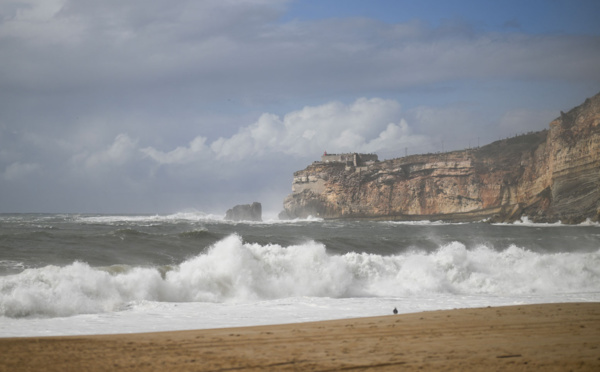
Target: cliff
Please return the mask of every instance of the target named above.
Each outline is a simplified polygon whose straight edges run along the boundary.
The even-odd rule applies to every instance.
[[[440,220],[451,221],[470,221],[488,219],[492,221],[513,221],[524,215],[537,222],[579,223],[587,219],[600,220],[600,93],[551,122],[547,130],[495,142],[479,148],[439,154],[417,155],[366,164],[354,164],[347,162],[316,162],[305,169],[294,173],[292,192],[284,201],[284,215],[290,218],[304,218],[310,215],[330,219]]]

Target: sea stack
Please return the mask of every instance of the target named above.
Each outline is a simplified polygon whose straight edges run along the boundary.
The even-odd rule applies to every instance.
[[[235,206],[231,209],[227,210],[225,220],[238,221],[262,221],[262,207],[261,203],[257,202],[253,202],[252,204],[238,205]]]

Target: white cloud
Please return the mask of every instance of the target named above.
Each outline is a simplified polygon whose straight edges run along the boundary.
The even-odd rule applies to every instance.
[[[126,164],[137,157],[137,141],[132,140],[127,134],[118,134],[111,145],[104,149],[91,153],[84,153],[80,154],[75,157],[76,162],[83,164],[86,170],[94,172],[96,171],[109,169],[113,167],[118,167]]]
[[[332,102],[317,106],[307,106],[299,110],[290,112],[282,117],[269,113],[262,114],[255,123],[240,128],[237,133],[229,137],[220,137],[207,146],[205,137],[198,137],[186,147],[179,147],[166,153],[149,147],[140,150],[160,164],[178,164],[191,162],[195,160],[210,158],[228,162],[267,155],[281,154],[296,157],[316,157],[324,151],[335,152],[370,152],[385,151],[404,146],[408,143],[423,143],[427,140],[425,136],[413,134],[407,122],[401,118],[400,105],[396,101],[377,98],[368,99],[361,98],[350,104]]]
[[[348,104],[335,101],[316,106],[307,106],[280,116],[270,113],[264,113],[252,124],[240,127],[238,131],[229,137],[221,137],[211,142],[204,135],[198,135],[186,145],[181,145],[172,149],[162,150],[152,146],[140,146],[138,141],[123,133],[117,135],[111,143],[98,149],[81,152],[71,158],[74,166],[91,174],[99,173],[124,167],[135,167],[150,175],[154,171],[142,165],[143,158],[150,159],[156,164],[163,165],[183,166],[187,164],[212,164],[216,162],[227,163],[228,168],[232,167],[231,163],[246,159],[273,156],[288,156],[296,158],[316,158],[325,151],[332,152],[385,152],[398,151],[408,144],[422,144],[427,142],[427,136],[414,134],[406,120],[401,117],[401,106],[397,101],[378,98],[361,98]],[[92,136],[89,142],[97,146],[100,139],[97,134]],[[216,173],[224,171],[217,167],[209,170],[202,167],[206,171]]]
[[[387,155],[393,157],[401,156],[401,150],[408,148],[409,146],[413,148],[422,148],[426,146],[430,143],[430,138],[427,136],[414,134],[405,119],[403,119],[397,124],[389,123],[385,130],[381,132],[377,138],[375,138],[363,146],[363,152],[374,153],[378,152],[382,155]]]
[[[319,154],[324,151],[335,152],[374,152],[387,149],[382,146],[395,146],[400,144],[411,137],[410,129],[406,123],[402,124],[401,106],[397,101],[378,98],[367,99],[361,98],[350,104],[346,105],[338,102],[334,102],[319,106],[309,107],[284,115],[283,124],[285,131],[280,143],[279,151],[296,156],[305,156],[309,154]],[[404,131],[397,131],[393,133],[393,129],[404,124]]]
[[[151,147],[147,147],[139,150],[144,154],[160,164],[184,164],[204,160],[210,155],[209,149],[205,144],[207,138],[199,136],[190,142],[189,147],[181,146],[169,152],[163,152]]]

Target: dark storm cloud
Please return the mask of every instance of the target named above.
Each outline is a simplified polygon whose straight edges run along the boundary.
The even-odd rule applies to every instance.
[[[204,1],[153,2],[34,1],[3,22],[1,32],[4,85],[35,91],[68,92],[82,90],[139,92],[149,88],[194,85],[194,90],[210,97],[211,93],[248,95],[259,88],[299,91],[308,91],[320,87],[333,92],[355,86],[354,90],[361,92],[364,86],[375,88],[399,87],[464,78],[532,78],[585,79],[599,70],[593,64],[598,56],[599,39],[595,37],[476,33],[460,21],[432,28],[420,22],[392,25],[368,19],[345,19],[303,22],[276,23],[284,2]]]

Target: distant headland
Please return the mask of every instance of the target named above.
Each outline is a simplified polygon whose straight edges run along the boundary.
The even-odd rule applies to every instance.
[[[494,222],[512,222],[524,216],[535,222],[561,222],[569,224],[600,220],[600,93],[550,122],[549,129],[494,142],[482,147],[445,153],[414,155],[380,162],[376,154],[323,154],[320,161],[316,161],[305,169],[294,173],[292,192],[285,200],[282,218],[304,218],[312,216],[328,219],[413,220],[468,221],[487,220]]]

